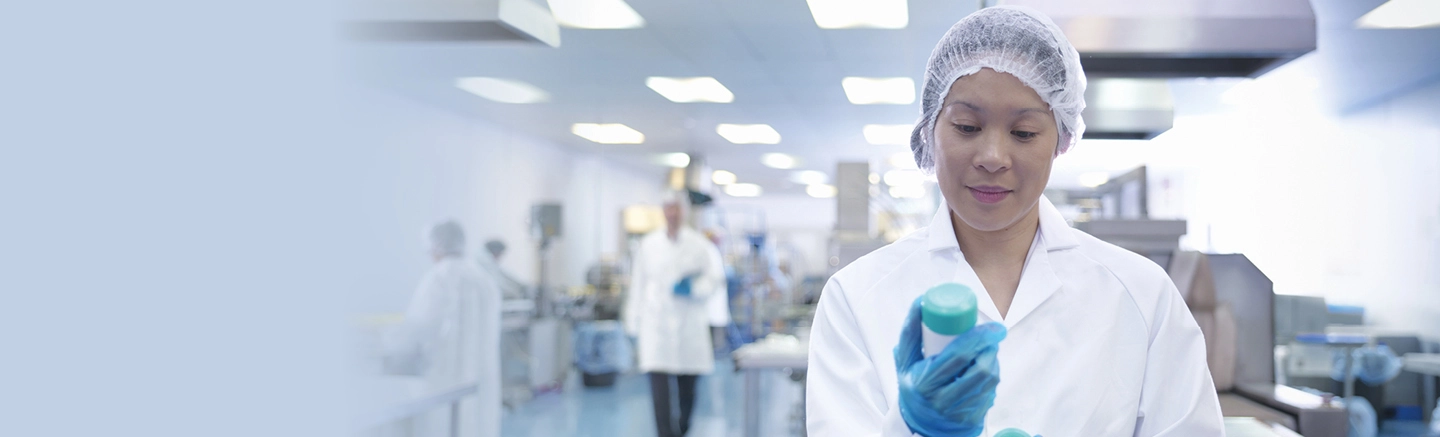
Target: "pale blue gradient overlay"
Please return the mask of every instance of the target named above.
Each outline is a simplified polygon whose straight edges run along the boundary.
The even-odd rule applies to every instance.
[[[380,164],[336,122],[331,3],[273,0],[227,2],[138,0],[63,2],[28,1],[0,3],[0,436],[322,436],[346,434],[342,340],[345,295],[375,269],[376,217],[387,209],[367,196],[384,188],[371,176]]]

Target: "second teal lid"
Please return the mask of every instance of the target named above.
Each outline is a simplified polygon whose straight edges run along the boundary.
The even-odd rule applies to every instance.
[[[1030,434],[1022,430],[1014,428],[1008,428],[998,432],[994,437],[1031,437]]]
[[[969,330],[975,325],[977,317],[976,299],[972,291],[966,286],[955,283],[944,283],[927,290],[922,299],[922,323],[933,332],[943,335],[959,335]]]

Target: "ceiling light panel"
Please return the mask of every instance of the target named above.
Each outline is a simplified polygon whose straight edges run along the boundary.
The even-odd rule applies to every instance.
[[[926,192],[925,186],[921,185],[915,185],[911,186],[891,186],[888,191],[891,196],[895,198],[906,198],[911,199],[924,197]]]
[[[807,0],[813,18],[818,27],[825,29],[875,28],[888,29],[902,29],[908,25],[908,13],[907,0]]]
[[[572,133],[588,140],[602,144],[642,144],[645,138],[643,134],[623,124],[613,123],[598,124],[594,123],[577,123],[572,125]]]
[[[1440,26],[1440,1],[1432,0],[1390,0],[1359,18],[1355,23],[1357,28],[1370,29],[1407,29],[1433,27]]]
[[[837,193],[837,189],[835,186],[826,184],[809,184],[806,189],[806,193],[812,197],[819,198],[831,198],[835,197]]]
[[[913,126],[903,124],[897,125],[868,124],[863,127],[863,134],[867,142],[873,145],[909,145]]]
[[[793,156],[781,153],[766,153],[761,156],[761,160],[762,164],[768,167],[779,169],[792,169],[798,165],[798,160]]]
[[[716,170],[712,172],[712,182],[718,185],[728,185],[736,183],[738,179],[734,173],[723,170]]]
[[[807,170],[793,172],[790,176],[790,180],[798,184],[805,185],[823,184],[828,182],[828,176],[823,171]]]
[[[646,21],[632,7],[622,0],[547,0],[550,8],[557,22],[563,26],[582,29],[631,29],[644,27]]]
[[[915,99],[915,85],[913,80],[907,77],[883,78],[845,77],[842,81],[842,87],[849,101],[853,104],[912,104]]]
[[[548,100],[549,96],[545,91],[526,82],[488,77],[462,77],[455,80],[455,86],[461,89],[484,98],[501,103],[524,104],[542,102]]]
[[[883,176],[883,181],[890,186],[923,186],[925,179],[924,175],[918,171],[914,170],[892,170],[886,172]]]
[[[691,157],[685,153],[665,153],[667,154],[662,154],[657,157],[657,162],[662,165],[674,168],[683,168],[689,165]]]
[[[645,80],[647,86],[672,102],[683,103],[708,102],[713,103],[733,103],[734,95],[730,90],[713,77],[692,77],[688,78],[668,77],[649,77]]]
[[[726,194],[734,197],[756,197],[762,194],[763,191],[759,185],[747,183],[737,183],[725,186],[724,191]]]
[[[780,134],[770,126],[766,124],[719,124],[717,127],[717,133],[728,141],[737,144],[778,144],[781,140]]]
[[[918,169],[918,166],[915,161],[913,152],[910,152],[898,152],[891,155],[887,160],[888,164],[892,167],[899,169]]]

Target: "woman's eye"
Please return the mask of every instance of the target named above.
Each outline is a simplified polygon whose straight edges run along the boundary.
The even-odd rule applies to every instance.
[[[964,125],[960,125],[956,124],[956,129],[962,133],[970,134],[978,132],[981,130],[978,126]]]
[[[1022,139],[1029,139],[1034,137],[1039,134],[1035,132],[1021,131],[1012,131],[1011,133],[1016,136]]]

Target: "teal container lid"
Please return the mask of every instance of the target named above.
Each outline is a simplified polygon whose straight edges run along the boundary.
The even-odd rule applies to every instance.
[[[1030,434],[1022,430],[1015,428],[1007,428],[996,433],[993,437],[1031,437]]]
[[[972,291],[966,286],[955,283],[944,283],[929,289],[922,298],[922,323],[933,332],[943,335],[959,335],[973,328],[977,319],[977,306],[976,299]]]

